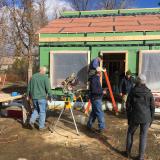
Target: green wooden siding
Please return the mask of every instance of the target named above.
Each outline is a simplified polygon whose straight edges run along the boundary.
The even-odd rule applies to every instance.
[[[50,51],[89,51],[89,48],[87,47],[40,47],[40,66],[47,66],[49,68],[50,63],[49,54]]]
[[[63,17],[78,16],[80,16],[80,12],[78,11],[73,11],[75,12],[71,11],[65,11],[67,12],[62,12],[61,15]]]
[[[98,56],[98,53],[101,51],[128,51],[128,67],[133,73],[137,73],[137,62],[136,62],[138,57],[136,56],[138,56],[137,52],[140,50],[147,50],[150,48],[148,47],[91,47],[91,50],[90,49],[89,47],[40,47],[40,66],[45,66],[49,67],[49,53],[51,50],[58,51],[87,51],[91,51],[91,59],[91,60]]]
[[[82,11],[80,12],[80,16],[95,16],[108,15],[118,15],[118,10],[99,10],[95,11]]]
[[[84,37],[84,33],[71,34],[67,33],[57,34],[48,34],[44,33],[46,34],[40,34],[40,38],[48,38],[61,37]]]
[[[90,51],[91,60],[98,56],[98,53],[101,51],[119,51],[119,52],[123,51],[127,51],[128,53],[128,68],[134,73],[138,73],[138,54],[140,50],[150,50],[148,49],[156,50],[160,50],[160,46],[150,46],[152,47],[146,46],[121,46],[117,47],[113,46],[101,46],[93,47],[95,46],[87,47],[48,47],[50,46],[42,47],[44,46],[40,47],[40,66],[45,66],[49,67],[49,53],[51,50],[56,51]]]
[[[67,11],[62,13],[61,16],[66,18],[71,17],[77,17],[90,16],[88,17],[95,16],[99,16],[114,15],[130,15],[141,14],[152,13],[157,14],[155,13],[160,13],[160,8],[144,8],[142,9],[127,9],[111,10],[103,10],[87,11]]]
[[[150,13],[160,13],[160,8],[147,8],[145,9],[120,9],[120,12],[118,13],[125,14],[137,14]]]
[[[50,60],[49,53],[51,50],[56,51],[90,51],[91,60],[98,56],[99,51],[110,51],[108,52],[115,51],[120,51],[118,52],[127,51],[128,53],[128,60],[127,58],[128,65],[128,69],[130,69],[132,73],[138,74],[139,55],[139,51],[142,50],[160,50],[160,37],[159,39],[159,40],[137,41],[130,41],[108,42],[68,42],[62,43],[64,42],[58,43],[60,42],[44,43],[39,43],[40,61],[40,66],[45,66],[50,67]],[[92,17],[97,16],[118,15],[118,14],[122,15],[137,14],[154,13],[154,14],[159,13],[160,13],[160,8],[156,8],[154,9],[132,9],[126,10],[122,9],[118,10],[113,10],[89,11],[83,12],[85,11],[67,12],[63,13],[62,16],[67,18],[68,17],[83,17],[88,16]],[[45,38],[64,37],[88,37],[109,36],[121,36],[152,35],[158,35],[160,36],[160,31],[146,31],[142,32],[119,32],[97,33],[78,33],[46,34],[40,34],[40,38]],[[60,91],[54,91],[54,93],[59,94],[63,93]]]

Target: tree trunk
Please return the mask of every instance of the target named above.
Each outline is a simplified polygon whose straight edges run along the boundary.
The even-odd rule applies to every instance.
[[[33,63],[32,62],[32,56],[31,58],[30,54],[29,52],[28,63],[28,84],[31,78],[33,73],[32,72]]]

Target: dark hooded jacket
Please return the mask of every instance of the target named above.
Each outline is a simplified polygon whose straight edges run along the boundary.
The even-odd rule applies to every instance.
[[[97,75],[95,75],[95,77],[94,75],[90,81],[90,96],[91,100],[100,99],[102,99],[103,93],[103,89],[102,89],[100,81],[100,77]]]
[[[127,116],[129,125],[131,123],[139,123],[137,124],[144,123],[151,123],[153,121],[155,109],[153,96],[150,90],[143,84],[137,84],[131,91],[127,99],[126,106]]]
[[[133,88],[134,84],[134,82],[133,77],[130,77],[129,79],[125,76],[121,81],[119,87],[119,92],[125,94],[129,94],[131,89]]]

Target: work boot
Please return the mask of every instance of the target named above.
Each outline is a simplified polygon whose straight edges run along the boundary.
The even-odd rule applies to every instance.
[[[138,160],[144,160],[144,156],[142,157],[141,158],[139,155]]]
[[[48,130],[48,128],[46,127],[42,127],[44,128],[39,128],[40,133],[41,132],[44,132]]]
[[[93,131],[92,128],[91,128],[87,126],[86,127],[87,131],[92,132]]]
[[[34,129],[34,124],[32,123],[28,123],[28,128],[32,130]]]
[[[123,151],[122,154],[122,155],[130,160],[131,158],[131,153],[127,151]]]
[[[108,131],[105,129],[99,129],[97,130],[98,134],[103,135]]]

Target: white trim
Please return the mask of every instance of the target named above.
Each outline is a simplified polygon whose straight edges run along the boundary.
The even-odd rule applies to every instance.
[[[53,37],[49,38],[40,38],[39,40],[40,44],[42,42],[49,42],[47,43],[52,42],[109,42],[122,41],[120,42],[125,41],[133,41],[150,40],[160,40],[160,36],[158,35],[133,35],[131,36],[104,36],[92,37],[94,36],[90,37],[60,37],[56,38],[58,37],[51,38]],[[81,31],[80,33],[82,33]],[[111,33],[113,33],[112,31]]]
[[[125,73],[128,69],[128,51],[126,50],[122,51],[101,51],[102,54],[106,54],[104,53],[109,54],[111,53],[112,54],[125,54]]]

